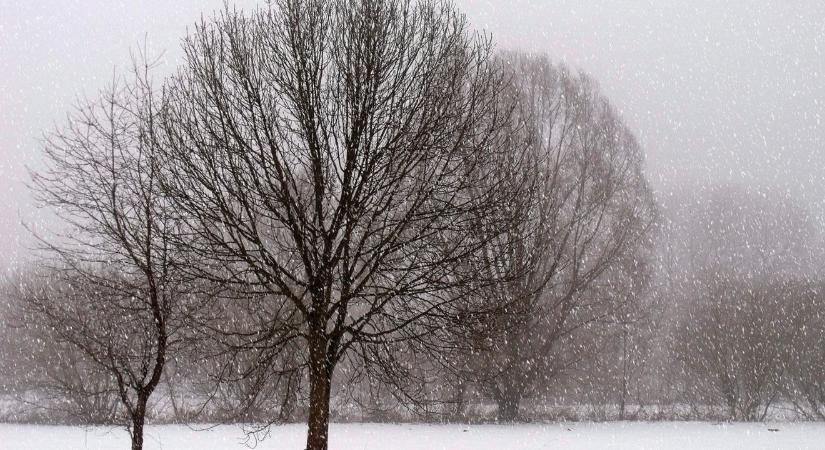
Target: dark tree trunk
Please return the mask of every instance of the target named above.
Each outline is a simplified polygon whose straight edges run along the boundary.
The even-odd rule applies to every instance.
[[[332,366],[327,357],[327,338],[317,334],[310,339],[310,369],[309,373],[310,389],[308,427],[307,443],[306,450],[327,450],[328,446],[329,412]]]
[[[499,391],[499,393],[496,397],[496,400],[498,408],[497,419],[501,422],[511,422],[519,420],[519,409],[522,396],[521,390],[516,386],[507,386]]]
[[[504,422],[512,422],[517,420],[519,415],[519,408],[520,400],[516,398],[503,398],[499,403],[498,420]]]
[[[131,450],[142,450],[143,446],[143,438],[146,407],[147,400],[139,399],[132,417],[132,431],[131,433],[132,443]]]
[[[625,420],[626,408],[626,402],[628,394],[628,360],[627,341],[628,333],[626,328],[624,328],[622,336],[622,366],[621,393],[619,409],[619,420]]]
[[[327,450],[328,444],[329,414],[329,406],[331,381],[328,376],[322,375],[311,381],[308,426],[307,450]]]
[[[150,283],[152,291],[151,298],[151,305],[153,314],[155,319],[154,323],[157,328],[158,338],[156,345],[155,362],[151,377],[146,385],[139,389],[134,410],[132,414],[132,450],[142,450],[143,444],[143,433],[148,402],[150,397],[161,380],[165,363],[167,347],[167,338],[165,322],[161,310],[157,292],[150,276]]]
[[[466,386],[462,381],[456,389],[454,400],[455,404],[452,418],[455,422],[461,420],[464,416],[464,412],[466,400]]]

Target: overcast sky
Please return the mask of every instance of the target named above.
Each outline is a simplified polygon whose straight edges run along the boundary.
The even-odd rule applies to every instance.
[[[648,177],[660,196],[713,183],[739,183],[759,189],[787,191],[803,200],[817,215],[825,212],[825,2],[818,0],[747,1],[743,0],[591,1],[577,0],[458,0],[473,25],[492,33],[500,47],[545,52],[593,75],[620,110],[646,149]],[[111,78],[114,68],[127,65],[130,51],[147,35],[151,51],[165,50],[170,69],[179,55],[178,42],[189,24],[223,4],[222,0],[209,1],[0,0],[0,198],[0,270],[27,254],[25,247],[31,243],[20,221],[36,221],[24,184],[28,177],[25,166],[38,164],[40,133],[65,116],[77,95],[93,94]],[[238,6],[253,5],[254,1],[238,1]]]

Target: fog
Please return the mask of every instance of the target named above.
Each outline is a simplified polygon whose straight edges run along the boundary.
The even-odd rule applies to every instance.
[[[698,187],[722,183],[744,186],[755,192],[776,192],[797,198],[821,221],[825,195],[825,126],[822,113],[825,103],[825,3],[817,1],[613,1],[588,2],[544,0],[486,1],[462,0],[457,3],[475,27],[491,32],[500,47],[542,52],[592,74],[638,136],[647,154],[646,173],[659,198],[665,201],[673,192],[688,193]],[[38,165],[40,134],[64,116],[77,96],[92,94],[110,80],[115,68],[128,65],[130,51],[146,38],[151,52],[165,51],[165,70],[172,70],[179,55],[178,44],[188,25],[223,4],[219,1],[139,2],[85,1],[2,1],[0,20],[0,192],[4,193],[0,213],[0,268],[10,268],[28,255],[33,241],[20,222],[39,225],[42,217],[34,213],[24,182],[28,179],[26,165]],[[255,2],[237,2],[242,8]]]
[[[777,422],[825,419],[825,123],[825,3],[818,1],[338,0],[0,1],[0,422],[121,425],[129,432],[133,450],[143,448],[144,425],[198,423],[262,424],[245,430],[255,440],[275,423],[307,422],[306,449],[327,450],[331,422],[436,422],[485,423],[684,420]]]

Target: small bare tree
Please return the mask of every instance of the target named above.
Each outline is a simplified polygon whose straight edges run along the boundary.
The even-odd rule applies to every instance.
[[[44,323],[36,317],[27,317],[20,296],[22,286],[29,287],[44,278],[28,273],[18,275],[9,281],[0,291],[7,302],[1,313],[2,344],[0,348],[0,375],[5,392],[17,407],[9,412],[18,420],[38,420],[74,424],[114,424],[119,404],[117,390],[113,381],[101,368],[91,363],[79,349],[68,343],[53,339],[53,333],[49,323]],[[54,289],[43,285],[40,289]]]
[[[668,365],[670,393],[674,400],[695,405],[693,414],[719,416],[734,420],[760,420],[767,412],[767,408],[783,394],[783,385],[788,389],[783,400],[800,403],[800,392],[792,381],[798,374],[804,376],[817,363],[801,355],[814,349],[819,338],[815,318],[816,267],[817,234],[814,220],[798,200],[787,195],[765,192],[753,187],[722,184],[705,186],[693,190],[689,196],[671,196],[665,206],[669,219],[666,254],[672,259],[665,275],[669,285],[663,292],[672,302],[665,337],[671,341],[666,347],[671,353]]]
[[[825,355],[822,351],[825,345],[825,323],[821,314],[823,302],[825,298],[825,286],[820,283],[810,283],[807,298],[802,300],[803,304],[796,306],[807,313],[794,336],[795,340],[787,343],[782,364],[786,371],[782,386],[784,397],[793,403],[797,411],[804,417],[816,420],[825,420],[825,380],[822,376],[825,371]]]
[[[248,15],[228,10],[215,20],[203,23],[185,40],[186,65],[170,86],[170,107],[164,116],[167,175],[163,184],[194,238],[184,241],[193,257],[192,273],[267,299],[256,332],[226,329],[219,332],[247,338],[249,346],[276,348],[297,338],[309,384],[308,450],[327,449],[332,374],[343,359],[356,360],[349,367],[371,367],[384,373],[382,379],[398,381],[408,372],[397,356],[408,341],[435,341],[446,331],[460,293],[474,290],[486,282],[468,269],[482,244],[501,231],[495,211],[513,196],[504,186],[481,182],[494,170],[489,162],[501,151],[499,125],[509,114],[497,97],[503,84],[502,70],[491,59],[490,42],[470,35],[465,20],[448,2],[395,0],[279,0]],[[479,216],[487,220],[483,229],[473,227]],[[278,371],[282,368],[260,365],[261,370]]]
[[[172,236],[179,230],[170,205],[159,189],[159,152],[155,125],[164,100],[154,91],[149,62],[135,62],[131,79],[125,82],[117,79],[93,101],[84,101],[69,118],[65,127],[47,136],[45,143],[46,168],[33,174],[33,189],[42,206],[52,208],[66,225],[51,238],[45,240],[44,276],[20,290],[29,320],[41,322],[51,329],[53,338],[81,349],[85,358],[108,375],[116,387],[132,438],[132,449],[142,449],[144,423],[150,398],[162,379],[163,371],[170,354],[182,341],[182,323],[189,297],[182,289],[183,283],[176,265]]]
[[[760,421],[765,419],[769,409],[782,393],[782,383],[798,354],[802,335],[806,330],[804,324],[815,310],[812,299],[815,293],[806,283],[796,281],[739,279],[724,273],[712,273],[703,278],[700,295],[682,314],[675,341],[676,356],[688,378],[686,399],[692,403],[722,404],[726,409],[727,417],[732,420]]]

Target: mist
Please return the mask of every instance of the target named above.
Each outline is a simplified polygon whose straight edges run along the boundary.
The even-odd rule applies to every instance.
[[[443,33],[398,34],[397,27],[420,2],[378,0],[345,6],[313,0],[136,2],[92,0],[0,1],[0,272],[4,283],[0,325],[28,331],[0,337],[0,421],[125,424],[128,430],[172,421],[281,423],[307,420],[309,448],[325,448],[330,421],[442,421],[467,422],[655,420],[804,421],[825,419],[824,359],[815,351],[825,340],[825,268],[825,3],[816,0],[694,1],[455,0],[441,3],[411,27]],[[329,109],[305,101],[296,111],[329,119],[325,155],[290,124],[284,98],[304,100],[305,63],[363,55],[328,38],[373,40],[373,33],[394,38],[389,67],[406,60],[405,45],[434,46],[417,64],[441,76],[437,50],[453,55],[447,36],[455,37],[464,66],[447,66],[440,98],[415,70],[402,66],[393,73],[422,110],[409,113],[406,98],[369,117],[411,146],[389,147],[416,170],[405,172],[383,162],[381,132],[346,166],[337,145],[360,137],[359,120],[336,122],[352,112],[344,75],[370,86],[371,69],[316,80]],[[94,366],[101,350],[85,344],[65,317],[117,324],[144,294],[144,321],[110,326],[133,331],[128,345],[156,355],[157,379],[131,385],[143,407],[87,405],[88,380],[111,395],[124,368]],[[56,357],[78,384],[63,405],[77,403],[93,413],[4,411],[2,395],[60,399],[38,376]],[[411,173],[446,176],[413,155],[426,154],[446,166],[468,164],[454,153],[427,154],[440,146],[455,150],[466,145],[479,162],[461,178],[435,180],[447,200],[439,204]],[[394,184],[393,194],[352,202],[348,176],[327,179],[307,167],[363,176],[373,195]],[[237,148],[255,148],[270,130],[297,150],[246,161]],[[371,253],[325,250],[354,231],[386,239]],[[375,209],[373,217],[411,222],[384,237],[357,207]],[[122,132],[129,136],[119,158],[99,152],[99,143]],[[166,348],[165,313],[181,331],[183,346]],[[314,195],[316,217],[284,214],[289,208]],[[241,123],[230,137],[214,131],[212,114]],[[201,404],[203,417],[175,403],[212,394],[220,400]],[[290,47],[278,32],[319,45],[317,53]],[[451,108],[460,111],[434,127],[416,114],[439,114]],[[274,343],[258,348],[240,336],[260,336],[264,322]],[[174,411],[147,401],[155,386]],[[236,86],[261,90],[250,107]],[[83,115],[105,104],[123,115]],[[152,268],[160,247],[163,266],[159,285]],[[470,89],[482,102],[461,102],[460,89]],[[359,273],[364,291],[345,297]],[[324,306],[340,315],[334,320],[315,317]],[[230,178],[202,169],[224,163]],[[339,215],[355,221],[336,235]],[[352,259],[351,264],[320,263],[331,256]],[[432,209],[406,216],[399,211],[423,205]],[[301,34],[304,23],[328,34]],[[137,69],[145,55],[153,62],[144,74]],[[475,198],[472,207],[452,201],[465,195]],[[420,381],[426,398],[409,394]],[[393,114],[409,114],[410,121],[396,124]],[[245,216],[236,216],[232,202],[245,206]],[[138,210],[148,217],[123,225]],[[359,20],[387,25],[367,30]],[[413,201],[393,197],[407,188]],[[174,307],[157,306],[165,294]],[[166,369],[167,349],[176,363]]]
[[[732,184],[789,194],[806,204],[821,221],[825,210],[825,124],[822,117],[825,106],[825,5],[817,1],[718,2],[707,0],[687,3],[676,1],[588,2],[544,0],[486,1],[461,0],[457,3],[475,27],[492,35],[500,48],[545,52],[551,57],[592,74],[618,108],[645,147],[647,176],[660,197],[710,184]],[[164,2],[51,1],[23,2],[5,1],[0,22],[0,185],[7,195],[0,218],[2,267],[9,268],[19,256],[25,258],[32,243],[20,221],[36,222],[25,186],[27,165],[37,164],[41,133],[63,117],[77,96],[92,95],[109,81],[114,71],[129,64],[129,52],[147,40],[151,51],[164,53],[167,70],[172,71],[180,57],[179,40],[195,20],[222,7],[222,2],[180,1],[171,6]],[[256,3],[241,1],[236,6],[245,7]]]

